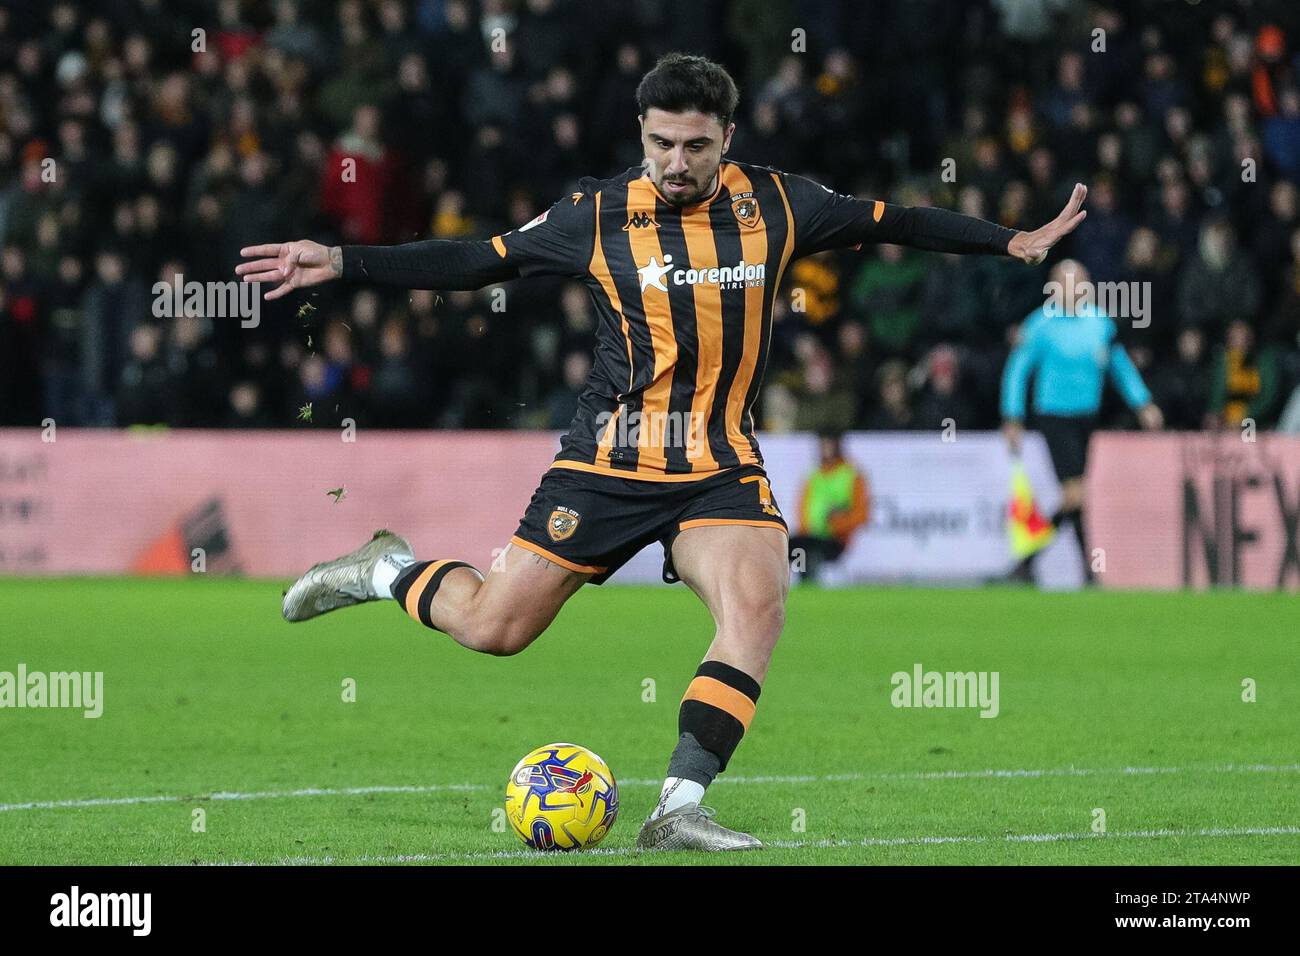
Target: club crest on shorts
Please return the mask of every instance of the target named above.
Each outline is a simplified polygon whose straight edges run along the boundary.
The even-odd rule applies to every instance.
[[[580,520],[580,516],[576,511],[563,507],[558,507],[551,512],[547,522],[547,532],[552,541],[561,542],[571,537],[576,530]]]
[[[751,228],[757,225],[761,215],[759,205],[757,200],[752,192],[744,192],[736,195],[731,200],[733,213],[738,221],[745,226]]]

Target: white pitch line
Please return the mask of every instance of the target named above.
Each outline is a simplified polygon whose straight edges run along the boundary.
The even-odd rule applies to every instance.
[[[96,798],[4,804],[0,804],[0,812],[23,810],[55,809],[207,801],[238,801],[319,796],[352,796],[389,793],[416,794],[455,791],[472,791],[493,789],[486,785],[466,784],[374,786],[343,788],[305,788],[285,791],[229,792],[223,791],[206,794],[141,796],[113,798]]]
[[[950,845],[957,844],[1044,843],[1126,839],[1211,838],[1263,836],[1300,836],[1300,826],[1276,826],[1271,827],[1209,828],[1190,830],[1167,829],[1127,831],[1104,834],[1075,832],[986,836],[973,835],[865,838],[861,840],[767,841],[766,847],[781,849],[820,849]],[[540,860],[547,856],[531,850],[472,853],[365,855],[351,858],[299,856],[282,858],[266,863],[255,861],[230,861],[211,864],[220,866],[397,864],[455,862],[481,862],[507,860]],[[642,853],[634,847],[616,848],[597,848],[573,855],[557,854],[556,859],[580,859],[588,857],[624,857]],[[761,854],[753,857],[755,862],[762,862]]]
[[[1059,768],[1049,769],[988,769],[969,771],[937,771],[894,773],[852,773],[821,775],[720,776],[713,785],[801,784],[870,781],[923,781],[1001,779],[1027,779],[1099,776],[1138,776],[1172,774],[1300,773],[1300,765],[1229,764],[1204,768],[1186,767]],[[87,798],[0,804],[0,812],[210,801],[241,801],[326,796],[353,796],[377,794],[421,794],[455,791],[490,791],[498,788],[486,784],[454,783],[453,784],[370,786],[342,788],[304,788],[292,790],[242,792],[222,791],[206,794],[161,795]],[[662,779],[632,779],[619,780],[619,787],[660,787]]]

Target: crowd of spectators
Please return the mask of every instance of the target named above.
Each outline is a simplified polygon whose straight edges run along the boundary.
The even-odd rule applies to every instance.
[[[1089,184],[1088,219],[1059,251],[1082,261],[1097,282],[1135,282],[1150,293],[1148,323],[1117,318],[1119,332],[1172,428],[1233,427],[1243,418],[1300,432],[1300,277],[1300,4],[1287,0],[1085,2],[1081,0],[478,0],[13,0],[0,8],[0,424],[304,427],[336,425],[344,417],[381,427],[565,427],[590,367],[595,318],[581,284],[538,278],[475,293],[404,292],[333,284],[262,306],[257,326],[204,314],[158,317],[154,283],[229,281],[242,245],[299,237],[330,243],[393,243],[419,238],[486,237],[528,221],[587,175],[610,176],[640,162],[633,90],[658,55],[676,48],[715,57],[731,68],[743,92],[731,157],[809,175],[838,190],[900,203],[942,205],[1025,229],[1053,218],[1077,180]],[[791,266],[778,301],[760,425],[769,429],[937,429],[946,417],[967,428],[996,428],[999,375],[1020,321],[1043,302],[1047,270],[993,257],[946,256],[880,246],[817,255]],[[1124,428],[1128,413],[1112,393],[1104,423]]]

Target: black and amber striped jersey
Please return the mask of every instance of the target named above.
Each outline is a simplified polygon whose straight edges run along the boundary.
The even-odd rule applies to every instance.
[[[597,342],[592,372],[554,466],[656,481],[690,481],[741,465],[762,465],[753,413],[769,354],[774,300],[788,265],[802,255],[874,241],[899,242],[941,251],[1005,253],[1012,230],[943,210],[898,206],[838,194],[803,177],[739,162],[723,161],[714,193],[693,206],[668,203],[639,167],[607,180],[584,179],[573,193],[524,226],[481,243],[424,242],[395,247],[344,247],[344,276],[432,288],[472,288],[518,276],[563,275],[585,283],[598,313]]]
[[[599,319],[593,372],[556,462],[558,466],[660,480],[697,478],[745,464],[762,464],[752,414],[769,348],[773,298],[797,247],[789,187],[778,172],[724,161],[716,190],[708,199],[684,208],[667,202],[639,167],[606,181],[582,180],[582,191],[562,200],[526,227],[492,239],[494,249],[524,275],[557,271],[581,279],[589,288]]]

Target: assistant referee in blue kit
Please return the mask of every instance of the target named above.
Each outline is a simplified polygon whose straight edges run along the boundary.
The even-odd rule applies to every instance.
[[[1144,429],[1153,430],[1163,427],[1163,416],[1117,337],[1116,323],[1084,295],[1091,278],[1083,265],[1075,260],[1063,260],[1053,268],[1049,279],[1067,294],[1034,311],[1023,321],[1019,343],[1010,356],[1003,373],[1001,399],[1003,431],[1013,454],[1019,455],[1024,427],[1028,383],[1034,377],[1034,425],[1044,436],[1061,488],[1061,505],[1051,520],[1058,529],[1065,523],[1073,525],[1083,559],[1084,573],[1090,583],[1093,578],[1084,522],[1084,479],[1089,440],[1096,427],[1104,384],[1108,373]],[[1033,555],[1017,567],[1017,576],[1028,576]]]

